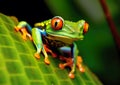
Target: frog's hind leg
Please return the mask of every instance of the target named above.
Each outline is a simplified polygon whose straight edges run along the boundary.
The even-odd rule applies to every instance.
[[[62,60],[66,62],[62,64],[60,62],[59,66],[62,70],[63,69],[66,67],[70,67],[71,69],[71,71],[69,73],[69,77],[73,79],[75,76],[74,75],[75,69],[75,65],[72,58],[70,56],[69,58],[61,57],[61,61]]]
[[[22,38],[25,40],[27,40],[27,36],[31,41],[32,39],[31,32],[32,28],[27,22],[23,21],[22,21],[20,22],[19,22],[17,26],[14,27],[17,32],[20,31],[22,34]]]
[[[74,77],[75,79],[74,71],[75,73],[76,61],[76,56],[78,53],[76,49],[77,49],[76,45],[72,44],[74,45],[72,45],[69,47],[62,47],[59,49],[68,54],[68,57],[67,58],[63,56],[64,57],[61,57],[59,58],[67,63],[61,64],[59,64],[59,66],[62,70],[63,69],[66,67],[70,67],[71,69],[71,71],[69,73],[69,77],[73,79]]]
[[[57,54],[56,54],[50,49],[49,48],[46,44],[44,44],[44,48],[46,52],[51,54],[53,58],[56,58],[57,56]]]
[[[70,52],[72,57],[69,57],[67,58],[63,56],[59,56],[61,57],[59,58],[67,63],[61,64],[59,64],[59,66],[62,70],[63,69],[68,66],[69,68],[70,66],[71,70],[69,73],[69,77],[72,79],[75,78],[75,75],[74,75],[76,67],[77,66],[80,71],[81,72],[85,72],[85,70],[82,64],[82,59],[79,55],[78,57],[78,51],[77,47],[75,43],[74,43],[69,47],[64,47],[60,50],[65,51],[67,51],[69,54]]]
[[[72,48],[72,57],[73,55],[72,59],[73,63],[71,67],[71,72],[70,70],[69,76],[70,78],[74,78],[75,77],[74,74],[76,66],[77,66],[80,71],[81,72],[85,72],[85,70],[82,64],[82,59],[79,55],[78,57],[78,51],[77,47],[75,43],[73,43],[71,50]]]

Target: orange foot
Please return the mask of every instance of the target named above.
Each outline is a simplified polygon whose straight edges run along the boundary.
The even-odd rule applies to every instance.
[[[85,68],[81,67],[79,68],[80,72],[83,72],[81,73],[85,72]]]
[[[19,29],[16,25],[14,28],[17,33],[20,29],[20,27]]]
[[[26,35],[22,35],[22,39],[24,40],[28,40],[27,39]]]
[[[36,59],[40,59],[40,55],[37,53],[34,54],[34,55]]]
[[[46,59],[45,57],[44,61],[48,66],[50,63],[50,62],[47,57]]]
[[[33,40],[32,36],[28,33],[27,34],[28,37],[32,42]]]
[[[22,34],[22,38],[25,40],[27,40],[27,36],[31,41],[33,40],[31,34],[30,35],[25,27],[21,28],[20,28],[16,26],[14,27],[16,32],[20,31]]]
[[[76,76],[72,73],[69,73],[69,77],[72,79],[76,78],[74,77]]]
[[[62,69],[66,68],[65,67],[64,64],[59,64],[59,68]]]

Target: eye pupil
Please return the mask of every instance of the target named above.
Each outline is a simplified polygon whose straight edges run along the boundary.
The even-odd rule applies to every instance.
[[[57,16],[57,17],[52,18],[51,22],[51,26],[53,30],[61,30],[63,26],[63,19],[61,17]]]
[[[56,20],[55,25],[56,28],[58,23],[58,22]]]

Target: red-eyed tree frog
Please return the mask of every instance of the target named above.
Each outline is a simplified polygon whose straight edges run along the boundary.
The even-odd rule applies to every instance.
[[[75,67],[77,66],[80,71],[82,72],[86,71],[85,70],[82,64],[82,59],[79,55],[78,57],[78,51],[77,46],[75,42],[75,41],[79,40],[83,40],[84,36],[84,35],[88,30],[89,25],[88,24],[85,20],[80,20],[76,22],[72,22],[72,21],[65,20],[61,17],[60,16],[56,16],[51,19],[38,23],[37,22],[33,28],[25,21],[20,21],[16,27],[15,25],[15,29],[16,31],[20,31],[22,34],[22,38],[26,40],[28,36],[30,40],[32,40],[35,45],[37,50],[35,54],[33,55],[38,59],[40,59],[40,55],[41,51],[43,53],[45,57],[44,61],[46,64],[50,64],[50,62],[48,58],[48,54],[46,53],[50,53],[53,57],[59,57],[60,60],[65,61],[65,63],[60,63],[59,66],[62,70],[63,69],[67,66],[71,68],[71,71],[69,73],[69,77],[73,79],[74,77],[75,79],[74,71],[75,73]]]

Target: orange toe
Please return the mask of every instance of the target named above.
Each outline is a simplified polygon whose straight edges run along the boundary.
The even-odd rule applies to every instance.
[[[66,68],[65,67],[64,64],[59,64],[59,68],[62,69]]]
[[[36,59],[40,59],[40,55],[37,53],[34,54],[34,55]]]
[[[79,72],[83,72],[81,73],[85,72],[85,70],[82,66],[79,70],[81,71]]]
[[[26,36],[22,36],[23,40],[27,40]]]
[[[16,25],[14,28],[16,32],[18,32],[20,28],[19,29]]]
[[[32,37],[28,38],[32,41],[33,41],[33,38]]]
[[[76,76],[72,73],[69,73],[69,77],[72,79],[76,78],[74,77]]]
[[[77,58],[77,62],[82,63],[82,61],[83,61],[81,56],[78,56]]]
[[[50,62],[47,57],[46,59],[45,57],[44,62],[49,65],[50,63]]]

